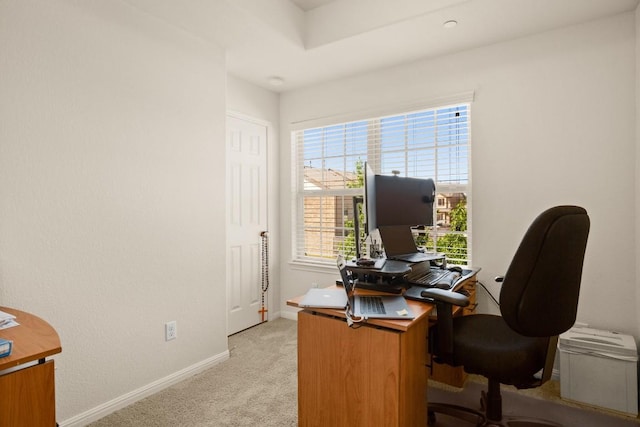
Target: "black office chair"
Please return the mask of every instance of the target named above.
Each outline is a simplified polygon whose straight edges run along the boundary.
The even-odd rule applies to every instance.
[[[467,373],[483,375],[488,378],[488,392],[482,391],[481,412],[455,405],[429,403],[429,425],[436,425],[436,413],[446,414],[474,423],[479,426],[494,425],[518,426],[559,425],[548,421],[525,419],[503,419],[500,383],[522,388],[538,387],[550,378],[559,334],[571,328],[576,318],[583,263],[590,225],[589,217],[583,208],[574,206],[557,206],[545,211],[534,220],[522,240],[503,279],[499,301],[502,316],[483,314],[453,317],[452,312],[453,305],[466,306],[469,300],[463,295],[438,289],[426,289],[421,295],[435,299],[438,321],[431,334],[431,350],[436,362],[463,367]],[[542,376],[536,375],[542,370]]]

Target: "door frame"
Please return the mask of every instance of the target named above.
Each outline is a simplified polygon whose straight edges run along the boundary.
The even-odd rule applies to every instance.
[[[273,139],[273,127],[272,122],[262,119],[233,110],[227,110],[225,118],[225,129],[227,126],[227,119],[232,118],[266,127],[266,175],[267,179],[266,188],[267,193],[266,198],[267,231],[269,232],[269,262],[268,267],[269,273],[269,289],[266,294],[265,299],[265,305],[268,310],[267,315],[267,320],[274,320],[280,312],[279,307],[274,308],[274,282],[273,278],[274,264],[274,248],[277,246],[273,243],[276,241],[273,230],[275,230],[271,208],[273,204],[270,196],[273,183],[271,175],[272,143]],[[228,298],[228,271],[225,275],[225,297]],[[229,223],[228,210],[225,210],[225,225],[228,230]],[[226,253],[227,247],[225,249],[225,258],[228,254]],[[225,192],[227,183],[225,180]],[[227,322],[227,334],[228,332],[228,321]],[[225,149],[227,142],[225,139]],[[225,130],[225,138],[227,133]],[[225,320],[229,320],[226,316]]]

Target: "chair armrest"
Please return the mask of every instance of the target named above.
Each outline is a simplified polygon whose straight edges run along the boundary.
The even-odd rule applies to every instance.
[[[437,320],[436,324],[429,333],[429,351],[434,361],[438,363],[442,363],[453,364],[453,305],[464,307],[468,306],[470,302],[468,297],[460,293],[436,288],[429,288],[421,291],[421,296],[432,299],[437,308]]]
[[[453,292],[449,290],[445,290],[437,288],[430,288],[422,291],[421,296],[426,298],[430,298],[434,300],[434,302],[441,302],[462,307],[467,307],[470,302],[468,297],[462,294],[457,292]]]

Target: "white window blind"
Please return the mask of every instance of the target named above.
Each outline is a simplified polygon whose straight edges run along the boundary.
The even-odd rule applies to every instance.
[[[470,264],[470,229],[467,216],[467,202],[470,197],[470,103],[463,103],[407,113],[299,130],[294,132],[293,174],[296,178],[294,259],[301,261],[333,262],[339,253],[349,256],[355,255],[355,241],[354,222],[356,214],[362,223],[363,213],[354,211],[354,199],[364,195],[364,162],[368,163],[377,174],[390,175],[395,171],[401,176],[434,179],[438,197],[434,204],[434,226],[424,230],[414,230],[417,243],[433,250],[446,253],[450,263]]]

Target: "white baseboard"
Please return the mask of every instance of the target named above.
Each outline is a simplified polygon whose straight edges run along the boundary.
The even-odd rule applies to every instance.
[[[138,389],[125,394],[114,399],[59,423],[59,427],[81,427],[93,422],[142,399],[201,372],[228,359],[230,355],[228,349],[226,351],[197,363],[151,383]]]
[[[268,321],[276,320],[276,319],[281,317],[281,312],[279,311],[271,313],[266,317],[268,317]]]
[[[291,320],[297,321],[298,319],[298,312],[285,311],[281,311],[279,314],[280,317]]]

